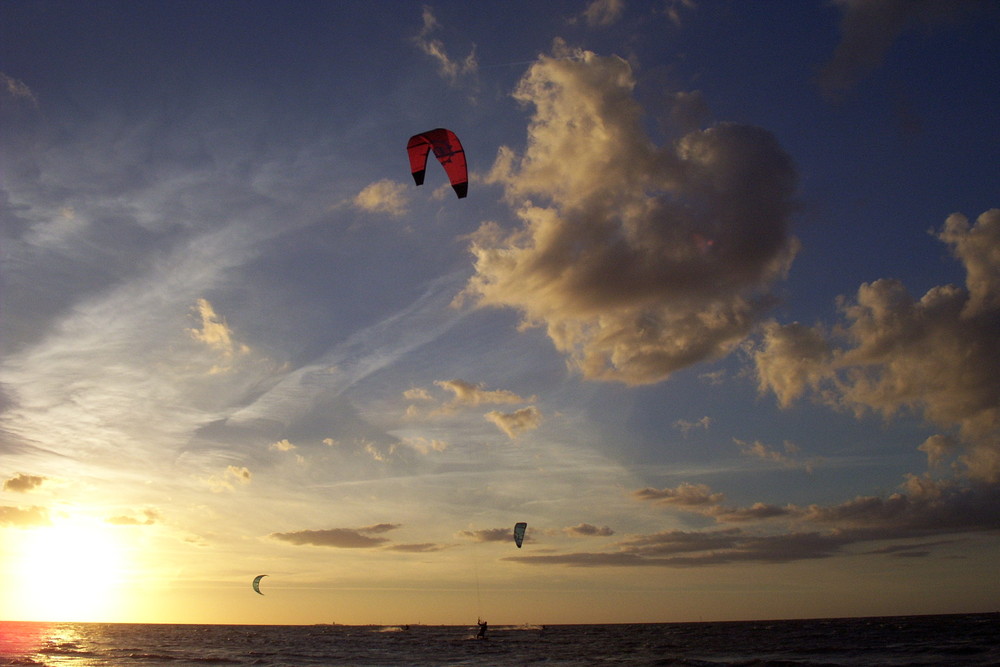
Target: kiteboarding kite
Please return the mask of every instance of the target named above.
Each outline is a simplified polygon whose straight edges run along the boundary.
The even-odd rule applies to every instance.
[[[466,197],[468,189],[467,165],[464,150],[457,136],[450,129],[438,128],[415,135],[408,140],[407,149],[412,174],[417,186],[423,185],[428,154],[433,148],[434,154],[443,167],[458,198]]]
[[[262,578],[269,575],[262,574],[255,577],[252,584],[254,591],[261,595],[265,595],[260,591],[259,585]]]
[[[519,548],[521,548],[527,526],[526,522],[517,522],[514,527],[514,533],[513,533],[516,546]]]

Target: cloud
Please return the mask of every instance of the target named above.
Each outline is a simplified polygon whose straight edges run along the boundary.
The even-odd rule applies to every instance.
[[[836,97],[853,87],[867,74],[881,65],[885,55],[896,40],[905,30],[921,25],[930,26],[955,18],[983,3],[979,0],[833,0],[842,11],[841,30],[842,36],[829,63],[824,66],[820,75],[820,85],[827,96]]]
[[[444,452],[448,447],[448,443],[438,439],[429,439],[421,437],[402,438],[402,444],[407,446],[422,454],[428,454],[431,452]]]
[[[108,522],[117,525],[154,525],[160,518],[159,513],[154,510],[148,509],[143,511],[144,519],[140,519],[127,515],[114,516],[107,519]]]
[[[802,467],[811,471],[811,464],[798,462],[795,457],[800,449],[793,443],[787,440],[783,444],[784,452],[771,447],[758,440],[747,442],[733,437],[733,441],[744,455],[778,463],[788,467]]]
[[[221,477],[213,475],[207,479],[208,484],[212,487],[213,491],[220,492],[234,489],[234,483],[243,484],[249,484],[252,480],[252,472],[246,467],[241,467],[233,465],[229,465]]]
[[[682,25],[681,10],[693,10],[697,8],[696,0],[666,0],[666,5],[665,12],[668,18],[677,26]]]
[[[431,401],[433,399],[429,393],[425,388],[412,388],[404,391],[403,396],[408,400]]]
[[[535,429],[540,425],[542,417],[540,412],[535,406],[529,406],[510,413],[504,413],[497,411],[489,411],[484,417],[499,428],[511,439],[515,439],[524,432]]]
[[[608,526],[597,527],[591,524],[583,523],[574,526],[563,528],[563,532],[573,537],[601,537],[614,535],[614,531]]]
[[[38,108],[38,101],[35,95],[32,91],[25,83],[0,71],[0,110],[9,103],[14,104],[26,104],[34,108]]]
[[[440,75],[454,85],[462,76],[474,74],[478,71],[478,63],[476,58],[474,46],[468,55],[460,61],[452,60],[448,55],[442,40],[430,36],[441,28],[430,7],[424,6],[422,14],[423,26],[418,36],[413,40],[420,50],[431,57],[437,63]]]
[[[5,480],[3,486],[3,490],[23,493],[31,490],[41,485],[47,478],[40,476],[28,475],[21,473],[17,473],[15,477]]]
[[[608,26],[618,21],[623,13],[625,6],[624,0],[592,0],[585,10],[583,11],[582,15],[587,24],[591,26]]]
[[[538,397],[523,398],[512,392],[505,390],[485,390],[482,385],[475,385],[460,379],[455,379],[446,381],[435,381],[434,384],[455,394],[451,405],[456,406],[460,405],[473,406],[484,404],[501,404],[534,402]]]
[[[541,560],[513,558],[522,562],[588,566],[608,565],[689,567],[741,561],[782,562],[833,556],[854,545],[983,532],[992,533],[1000,529],[1000,486],[989,484],[962,485],[956,482],[909,475],[901,486],[901,490],[886,497],[864,496],[830,506],[777,506],[759,502],[743,508],[721,506],[721,494],[712,494],[706,486],[680,485],[686,491],[645,489],[635,492],[637,498],[655,502],[680,497],[690,499],[672,503],[680,509],[713,518],[720,523],[752,524],[766,522],[766,533],[760,535],[742,527],[700,532],[669,531],[631,538],[613,545],[613,551],[586,554],[575,553],[545,557]],[[949,538],[915,545],[881,547],[864,551],[869,554],[889,554],[899,551],[912,551],[909,556],[924,555],[930,547],[951,543]]]
[[[271,533],[271,538],[297,545],[306,545],[341,548],[369,548],[378,547],[389,542],[388,538],[373,536],[398,528],[399,524],[379,524],[372,526],[354,529],[344,528],[338,528],[322,530],[305,530],[282,533]]]
[[[231,369],[231,361],[236,356],[248,353],[250,348],[234,341],[231,330],[224,319],[216,314],[211,304],[207,299],[202,298],[197,301],[196,309],[201,321],[201,329],[187,329],[190,336],[220,354],[224,360],[223,364],[216,365],[211,369],[210,374],[224,373]]]
[[[233,478],[241,483],[248,483],[252,480],[252,475],[248,468],[231,465],[227,467],[226,474],[227,478]]]
[[[653,502],[658,504],[673,505],[684,507],[700,507],[720,504],[724,498],[723,493],[713,493],[707,485],[699,484],[682,483],[676,488],[655,489],[650,487],[644,488],[633,492],[633,497],[639,500]]]
[[[28,508],[24,508],[9,506],[0,506],[0,526],[12,526],[22,528],[51,525],[48,509],[42,507],[34,506]]]
[[[712,507],[704,513],[715,518],[718,523],[738,523],[765,520],[784,517],[798,517],[802,513],[792,506],[782,507],[758,502],[746,508],[734,508],[718,506]]]
[[[406,214],[408,210],[408,185],[388,179],[382,179],[365,187],[352,201],[355,206],[365,211],[376,213],[384,213],[396,217],[400,217]]]
[[[464,530],[458,533],[459,537],[468,538],[476,542],[498,542],[511,541],[513,538],[512,528],[494,528],[490,529]]]
[[[405,544],[393,545],[385,547],[386,550],[403,552],[408,553],[430,553],[444,550],[447,547],[431,543],[420,543],[418,544]]]
[[[934,466],[953,456],[956,470],[972,479],[994,483],[1000,482],[1000,376],[996,373],[1000,360],[1000,208],[983,213],[973,226],[963,215],[953,214],[937,234],[966,269],[965,289],[954,285],[935,286],[917,301],[899,281],[884,279],[862,285],[853,299],[840,299],[844,321],[829,336],[821,326],[766,324],[761,341],[752,351],[760,391],[773,393],[784,408],[806,394],[823,403],[861,415],[872,412],[889,419],[906,410],[949,432],[920,445]]]
[[[833,506],[809,506],[802,511],[802,519],[821,525],[831,525],[845,534],[853,534],[866,539],[895,539],[925,536],[931,534],[953,534],[1000,529],[1000,489],[995,485],[978,484],[971,486],[964,486],[948,481],[934,481],[925,477],[909,476],[901,491],[885,498],[874,496],[861,497]]]
[[[285,439],[272,443],[269,447],[269,449],[279,451],[286,452],[291,451],[297,449],[297,447],[287,439]]]
[[[575,553],[533,556],[511,556],[504,560],[536,565],[563,565],[579,567],[635,566],[696,567],[738,562],[763,562],[776,563],[833,556],[844,544],[845,540],[833,535],[824,535],[814,532],[764,536],[750,535],[738,528],[704,532],[668,531],[631,538],[615,545],[616,551],[593,553]]]
[[[684,420],[678,420],[674,422],[674,427],[678,429],[686,436],[693,430],[697,428],[708,430],[711,423],[711,417],[705,416],[698,420],[691,422]]]
[[[757,127],[727,123],[688,133],[671,145],[657,148],[645,133],[644,113],[632,94],[635,81],[630,65],[619,57],[600,57],[586,51],[572,52],[557,43],[553,57],[542,56],[519,82],[514,98],[534,108],[524,154],[502,147],[486,181],[501,185],[522,226],[507,232],[494,222],[486,222],[470,237],[476,272],[456,302],[471,298],[480,306],[514,308],[522,313],[522,328],[542,326],[555,346],[584,377],[637,385],[662,381],[676,370],[730,353],[745,337],[774,300],[770,285],[784,276],[799,246],[787,231],[796,176],[790,159],[770,133]]]

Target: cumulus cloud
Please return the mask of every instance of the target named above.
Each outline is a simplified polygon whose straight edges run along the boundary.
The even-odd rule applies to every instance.
[[[223,361],[212,368],[211,373],[222,373],[230,370],[232,361],[235,357],[249,352],[249,347],[234,340],[231,330],[224,319],[216,313],[212,305],[207,299],[202,298],[197,301],[196,309],[201,322],[201,328],[192,328],[187,330],[190,336],[221,355]]]
[[[1000,481],[1000,374],[995,373],[1000,364],[1000,208],[983,213],[973,225],[962,214],[951,215],[937,235],[966,269],[966,286],[936,286],[916,300],[899,281],[884,279],[862,285],[853,299],[841,299],[843,322],[829,335],[820,326],[782,325],[772,322],[763,328],[762,342],[752,351],[760,390],[773,393],[784,407],[807,394],[824,403],[862,415],[872,411],[888,419],[908,410],[947,432],[920,445],[935,466],[956,455],[955,468],[970,478],[993,483]]]
[[[498,411],[491,411],[484,415],[485,419],[495,425],[511,439],[515,439],[524,432],[535,429],[540,425],[542,418],[541,412],[534,406],[529,406],[510,413],[505,413]]]
[[[408,209],[408,186],[402,183],[388,179],[383,179],[365,187],[353,200],[353,204],[358,208],[372,213],[384,213],[396,217],[400,217],[406,214]]]
[[[852,88],[867,74],[881,65],[885,55],[896,40],[906,29],[923,26],[927,27],[955,18],[982,3],[982,0],[833,0],[842,11],[841,30],[841,39],[830,61],[821,71],[820,83],[824,93],[834,97]]]
[[[25,508],[10,506],[0,506],[0,526],[12,526],[22,528],[28,528],[38,526],[43,526],[51,524],[49,513],[46,508],[35,506]]]
[[[283,439],[273,443],[269,447],[269,449],[279,451],[286,452],[295,450],[297,447],[287,439]]]
[[[321,530],[304,530],[281,533],[271,533],[271,538],[297,545],[305,545],[342,548],[370,548],[382,546],[390,540],[377,535],[399,528],[399,524],[386,524],[388,523],[353,529],[349,528],[337,528]]]
[[[534,109],[523,155],[503,146],[486,180],[501,186],[522,224],[508,231],[489,221],[470,237],[476,272],[457,301],[472,299],[481,306],[514,308],[522,312],[522,327],[543,327],[554,345],[585,378],[640,384],[659,382],[678,369],[727,354],[743,340],[773,301],[771,285],[784,276],[799,246],[787,231],[796,177],[791,161],[771,134],[760,128],[728,123],[689,133],[664,148],[654,145],[644,130],[643,110],[633,97],[634,76],[627,61],[557,46],[552,57],[542,56],[520,81],[514,97]]]
[[[29,475],[18,472],[15,476],[4,481],[3,490],[24,493],[36,488],[46,481],[46,478],[42,476]]]
[[[246,467],[242,467],[233,465],[229,465],[224,473],[220,476],[213,475],[207,481],[214,491],[220,492],[234,489],[234,484],[249,484],[252,480],[252,472]]]
[[[414,41],[418,48],[436,62],[441,76],[453,84],[457,83],[462,76],[477,73],[478,65],[474,47],[463,60],[454,60],[448,56],[443,40],[430,36],[441,28],[430,7],[424,6],[422,14],[423,26],[419,34]]]

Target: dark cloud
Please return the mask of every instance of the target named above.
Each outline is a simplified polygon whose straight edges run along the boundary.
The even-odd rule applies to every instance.
[[[786,517],[793,517],[799,515],[799,511],[791,505],[783,507],[759,502],[745,508],[714,507],[707,513],[721,523],[733,523],[763,520]]]
[[[986,4],[981,0],[835,0],[835,4],[842,9],[841,39],[830,62],[822,68],[820,79],[820,84],[825,94],[835,98],[851,88],[870,72],[882,64],[885,55],[900,35],[908,29],[921,26],[931,26],[949,20],[953,20],[979,5]]]
[[[47,479],[41,476],[27,475],[19,472],[15,477],[5,480],[3,486],[3,490],[7,491],[22,492],[26,492],[38,487]]]
[[[695,567],[740,562],[755,562],[776,563],[829,557],[837,553],[847,541],[837,536],[814,533],[793,533],[771,536],[754,536],[737,529],[719,531],[697,532],[670,531],[636,538],[619,543],[617,551],[604,553],[573,553],[557,555],[519,556],[507,557],[503,560],[535,565],[554,564],[580,567],[631,566]]]
[[[411,553],[425,553],[441,551],[447,547],[433,543],[419,543],[417,544],[405,544],[393,545],[385,547],[387,550]]]
[[[632,495],[639,500],[684,507],[698,507],[713,506],[721,503],[724,497],[722,493],[713,493],[707,485],[699,484],[682,483],[677,488],[669,488],[657,489],[649,487],[634,491]]]
[[[380,534],[398,528],[399,524],[379,524],[372,526],[355,529],[340,528],[321,530],[305,530],[283,533],[272,533],[269,537],[297,545],[306,545],[341,548],[371,548],[381,546],[389,542],[388,538],[378,537],[373,537],[372,534]]]
[[[34,506],[28,508],[24,508],[9,506],[0,506],[0,526],[4,525],[24,528],[50,525],[51,521],[48,510],[42,507]]]
[[[459,537],[467,538],[477,542],[494,542],[513,541],[512,528],[493,528],[491,529],[465,530],[458,532]]]
[[[614,535],[614,531],[608,526],[599,527],[588,523],[580,523],[579,525],[564,528],[563,531],[570,536],[579,537],[606,536]]]

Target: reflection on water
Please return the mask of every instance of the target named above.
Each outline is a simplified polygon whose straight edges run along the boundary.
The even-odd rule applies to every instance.
[[[46,644],[53,635],[53,626],[47,623],[35,622],[11,622],[2,624],[0,632],[0,655],[7,656],[25,655],[37,652],[42,646]]]
[[[16,664],[35,664],[58,665],[71,656],[79,656],[81,652],[81,644],[86,642],[79,627],[72,624],[55,624],[43,622],[5,622],[0,625],[0,665],[8,664],[5,659],[23,658],[28,660]]]

